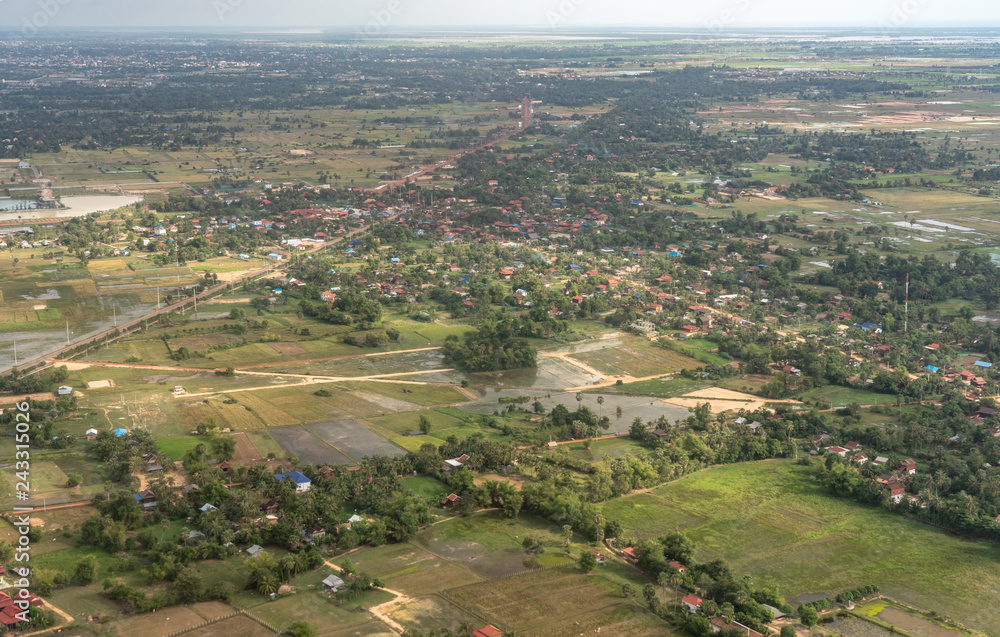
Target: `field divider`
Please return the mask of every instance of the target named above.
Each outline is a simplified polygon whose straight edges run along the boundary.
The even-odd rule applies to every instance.
[[[228,620],[241,615],[244,616],[274,633],[275,637],[281,634],[281,631],[265,621],[257,617],[245,609],[238,609],[230,613],[207,620],[201,623],[163,635],[163,637],[176,637],[224,621]]]

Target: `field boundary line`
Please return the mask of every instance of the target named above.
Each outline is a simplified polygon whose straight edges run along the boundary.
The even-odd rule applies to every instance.
[[[163,637],[175,637],[239,616],[244,616],[274,633],[276,636],[280,634],[279,630],[270,624],[254,615],[245,609],[238,609],[230,613],[203,622],[199,624],[163,635]]]

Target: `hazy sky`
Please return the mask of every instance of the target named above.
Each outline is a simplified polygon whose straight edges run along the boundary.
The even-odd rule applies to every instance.
[[[19,0],[0,0],[0,27],[22,30],[33,24],[35,28],[54,29],[62,27],[197,27],[220,28],[247,27],[347,27],[387,28],[425,26],[516,26],[546,29],[616,25],[694,27],[721,34],[740,27],[837,26],[883,27],[1000,26],[1000,2],[994,0],[566,0],[368,0]]]

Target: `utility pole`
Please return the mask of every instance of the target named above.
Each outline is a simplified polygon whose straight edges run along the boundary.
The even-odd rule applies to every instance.
[[[18,364],[17,349],[17,342],[16,337],[13,342],[14,344],[14,364],[15,368]]]
[[[66,340],[67,346],[70,345],[70,334],[69,329],[68,320],[66,320]]]
[[[908,328],[908,297],[909,277],[909,273],[907,273],[906,278],[905,290],[904,313],[904,336],[907,332]]]
[[[160,289],[161,288],[157,287],[157,309],[160,309]]]

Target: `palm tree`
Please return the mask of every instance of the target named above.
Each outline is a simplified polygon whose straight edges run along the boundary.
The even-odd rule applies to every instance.
[[[666,571],[662,571],[658,574],[657,581],[658,585],[662,588],[663,592],[663,601],[665,607],[667,602],[666,599],[667,587],[670,582],[670,575]]]
[[[270,595],[277,592],[279,584],[273,573],[269,572],[263,576],[258,583],[257,588],[258,592],[263,595]]]
[[[683,578],[679,572],[675,571],[669,575],[669,582],[674,589],[675,595],[675,604],[677,603],[677,599],[679,594],[679,588]]]

